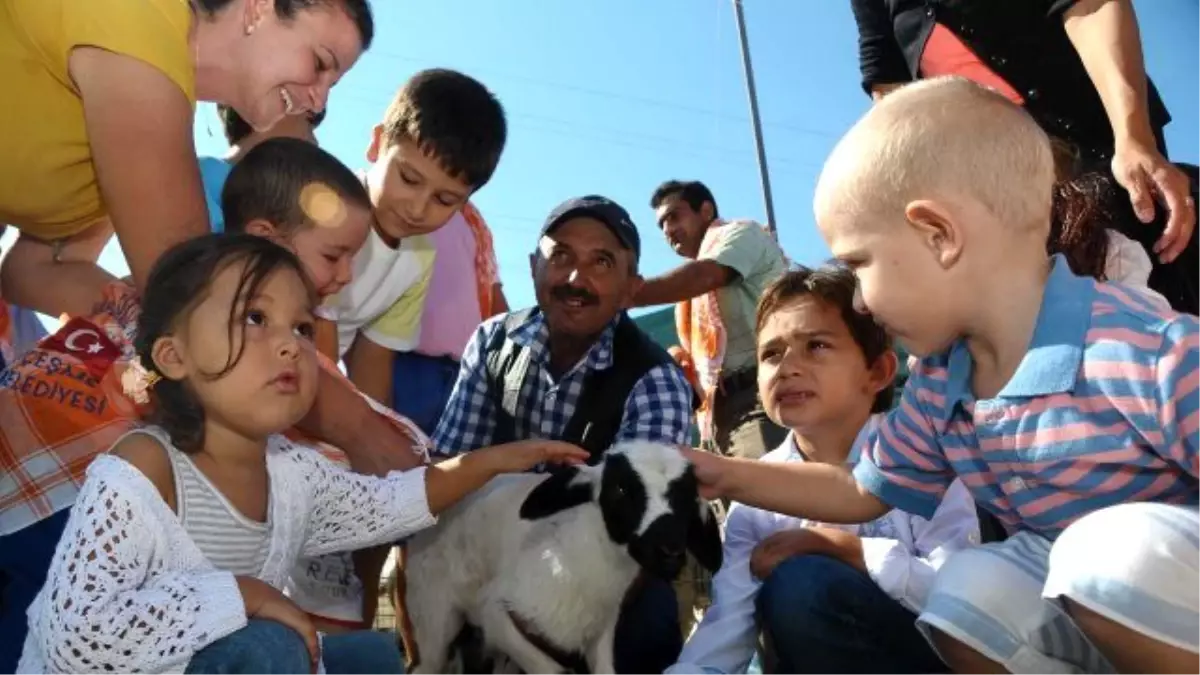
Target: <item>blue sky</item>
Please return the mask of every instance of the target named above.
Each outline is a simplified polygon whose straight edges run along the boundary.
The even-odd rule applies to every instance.
[[[505,289],[514,307],[533,303],[527,259],[544,216],[562,199],[593,192],[608,195],[629,209],[644,238],[643,274],[666,271],[680,261],[660,237],[647,202],[653,188],[666,178],[701,179],[713,189],[723,215],[765,219],[748,114],[732,6],[729,0],[437,0],[374,0],[377,31],[374,45],[332,93],[327,120],[317,133],[321,144],[353,168],[362,168],[369,131],[400,84],[416,70],[436,66],[459,69],[480,79],[499,96],[508,113],[511,135],[496,176],[474,199],[495,233]],[[848,0],[744,0],[781,240],[790,257],[800,262],[820,262],[828,253],[813,226],[810,198],[822,161],[837,139],[869,105],[859,86],[855,27]],[[1136,0],[1148,66],[1174,117],[1167,134],[1173,158],[1195,162],[1200,154],[1198,90],[1198,10],[1196,0]],[[222,155],[226,145],[211,106],[203,105],[197,111],[196,141],[199,154]],[[125,272],[114,241],[101,261],[112,270]]]

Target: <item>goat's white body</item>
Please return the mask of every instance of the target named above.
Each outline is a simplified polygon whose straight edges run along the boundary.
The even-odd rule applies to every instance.
[[[535,521],[522,520],[518,513],[529,492],[547,477],[536,475],[515,475],[496,478],[490,484],[441,516],[439,526],[421,533],[408,542],[406,569],[406,603],[421,661],[415,672],[443,672],[448,647],[466,621],[481,628],[489,647],[510,657],[527,672],[551,672],[562,667],[514,632],[509,613],[519,617],[525,627],[561,650],[585,654],[593,673],[612,672],[612,639],[624,594],[638,573],[638,566],[625,549],[609,540],[599,507],[594,501]]]

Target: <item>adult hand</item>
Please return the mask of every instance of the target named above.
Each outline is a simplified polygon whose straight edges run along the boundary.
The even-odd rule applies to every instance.
[[[1186,175],[1171,163],[1152,145],[1133,140],[1117,142],[1111,167],[1117,182],[1128,191],[1136,216],[1144,223],[1152,222],[1156,213],[1155,198],[1168,209],[1169,217],[1165,230],[1154,248],[1162,262],[1171,262],[1187,247],[1196,223],[1196,206],[1190,194],[1190,186]]]
[[[260,619],[274,621],[295,630],[304,641],[310,657],[313,673],[317,672],[320,661],[320,644],[315,627],[309,615],[277,589],[254,577],[237,576],[236,580],[244,602],[247,616]]]

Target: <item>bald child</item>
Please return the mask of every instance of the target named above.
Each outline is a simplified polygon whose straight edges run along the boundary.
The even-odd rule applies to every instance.
[[[1073,275],[1063,257],[1046,258],[1054,169],[1049,140],[1029,115],[1000,95],[962,79],[941,77],[906,86],[875,106],[835,147],[818,182],[815,203],[817,225],[835,256],[853,269],[859,280],[858,306],[874,315],[919,360],[897,407],[869,440],[853,473],[815,462],[779,466],[692,454],[706,493],[815,521],[852,523],[873,520],[894,507],[929,519],[954,478],[960,477],[978,504],[1001,520],[1009,538],[954,554],[941,569],[917,624],[952,669],[961,672],[1197,672],[1200,630],[1198,478],[1198,326],[1196,317],[1166,312],[1127,288]]]

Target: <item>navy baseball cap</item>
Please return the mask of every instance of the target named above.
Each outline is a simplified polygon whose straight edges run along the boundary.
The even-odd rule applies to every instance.
[[[548,235],[559,225],[571,218],[581,216],[591,217],[605,224],[626,249],[632,250],[636,259],[640,258],[640,238],[637,229],[627,211],[619,205],[611,200],[599,195],[590,195],[565,201],[553,210],[543,226],[539,238]]]

